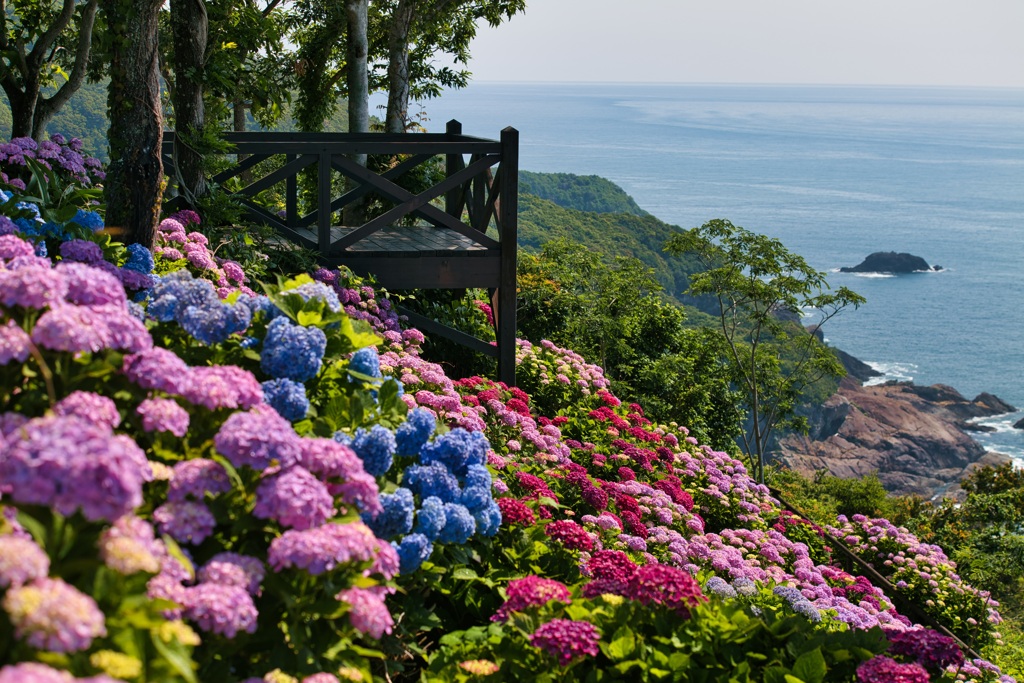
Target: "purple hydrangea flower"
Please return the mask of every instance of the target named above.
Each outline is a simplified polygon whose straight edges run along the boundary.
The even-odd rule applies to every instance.
[[[199,570],[198,577],[201,583],[217,583],[227,585],[236,585],[246,589],[252,595],[259,595],[260,587],[265,575],[264,563],[255,557],[229,552],[223,552],[215,555]]]
[[[289,530],[271,542],[268,552],[268,563],[275,572],[291,567],[304,570],[313,575],[322,574],[350,561],[363,562],[373,559],[381,547],[381,542],[365,524],[357,522],[345,524],[329,523],[319,527],[305,530]]]
[[[189,413],[174,400],[163,398],[150,398],[140,403],[136,410],[142,420],[142,427],[146,432],[166,431],[180,438],[186,434],[190,423]]]
[[[0,234],[0,259],[7,260],[11,260],[21,256],[30,256],[34,255],[34,248],[32,244],[21,238],[12,234]]]
[[[49,558],[46,554],[32,539],[13,535],[2,535],[0,539],[0,588],[17,587],[38,578],[43,578],[48,575],[50,563]]]
[[[60,244],[60,253],[65,262],[69,261],[89,264],[93,264],[103,260],[103,252],[99,245],[92,241],[80,239],[74,239]]]
[[[326,486],[307,470],[300,466],[294,466],[280,473],[269,476],[262,481],[256,491],[256,504],[253,511],[255,517],[263,519],[274,519],[283,526],[303,530],[321,525],[333,516],[333,499]]]
[[[18,664],[4,666],[0,671],[0,683],[75,683],[77,679],[66,671],[52,668],[44,664],[33,662],[25,662]]]
[[[555,658],[561,666],[566,666],[575,659],[585,656],[596,656],[599,650],[598,645],[600,638],[600,632],[589,622],[564,619],[553,619],[539,627],[530,638],[530,644],[544,651]]]
[[[394,622],[383,599],[376,591],[360,588],[352,588],[342,591],[336,596],[338,600],[349,604],[351,608],[348,614],[350,622],[357,631],[377,639],[381,638],[385,633],[391,633]]]
[[[190,497],[202,502],[206,493],[217,495],[230,491],[232,486],[227,473],[223,466],[213,460],[198,458],[177,463],[174,467],[168,490],[167,497],[169,501],[178,502],[186,500]]]
[[[153,519],[156,523],[161,533],[166,533],[179,542],[199,545],[212,533],[216,525],[216,520],[212,513],[206,505],[200,502],[184,500],[167,502],[155,509],[153,513]]]
[[[64,277],[57,271],[48,266],[36,265],[26,265],[26,266],[11,270],[0,270],[0,305],[9,307],[16,306],[27,308],[41,309],[62,302],[67,294],[68,286]]]
[[[203,583],[185,590],[185,617],[195,622],[201,630],[222,635],[230,639],[235,637],[239,631],[254,633],[257,626],[258,613],[251,596],[244,587],[211,583]]]
[[[76,416],[85,421],[91,421],[110,426],[111,430],[117,427],[122,420],[116,405],[112,399],[92,392],[80,391],[74,391],[54,405],[53,409],[56,415],[63,416]]]
[[[66,301],[80,305],[125,304],[127,300],[124,289],[120,279],[102,269],[83,263],[63,261],[56,264],[56,272],[62,275],[67,285]]]
[[[31,339],[27,333],[11,319],[0,325],[0,365],[5,365],[13,361],[21,363],[25,361],[30,353]]]
[[[125,357],[122,369],[128,379],[143,389],[154,390],[182,396],[191,384],[191,368],[172,351],[159,347],[155,347],[145,351]]]
[[[156,540],[152,526],[147,522],[133,515],[124,515],[101,534],[99,542],[100,555],[106,565],[121,574],[130,575],[139,572],[158,573],[162,567],[160,559],[165,553],[161,542]]]
[[[145,455],[133,440],[123,435],[112,435],[109,426],[102,426],[74,417],[49,416],[30,420],[6,438],[6,452],[0,455],[0,490],[17,502],[54,506],[62,515],[69,516],[79,509],[87,519],[113,521],[142,504],[142,483],[151,479],[151,469]]]
[[[221,366],[197,367],[192,369],[190,380],[183,393],[184,397],[193,404],[203,406],[211,410],[222,408],[241,409],[245,410],[263,403],[262,388],[252,373],[236,366],[225,365]]]
[[[275,462],[284,467],[289,467],[297,463],[301,455],[300,440],[289,422],[274,411],[266,408],[257,409],[246,412],[236,412],[225,421],[214,438],[214,443],[218,452],[223,455],[236,467],[248,466],[257,470],[264,470]]]
[[[8,591],[3,600],[3,607],[8,614],[14,627],[16,637],[26,642],[33,648],[61,653],[76,652],[87,649],[95,638],[106,635],[104,616],[93,599],[60,579],[41,578]]]

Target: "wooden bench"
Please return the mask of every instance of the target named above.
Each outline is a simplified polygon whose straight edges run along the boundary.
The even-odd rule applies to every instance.
[[[371,275],[388,290],[485,288],[489,291],[494,312],[497,346],[400,307],[412,324],[430,334],[437,334],[498,359],[499,380],[515,385],[515,334],[518,183],[518,131],[504,128],[498,141],[462,135],[460,123],[451,120],[442,134],[227,133],[224,137],[240,160],[211,179],[219,185],[244,178],[236,193],[251,219],[273,227],[279,235],[318,252],[321,264],[332,267],[347,266],[359,275]],[[410,171],[440,155],[444,157],[444,179],[417,194],[403,188],[396,182]],[[338,225],[335,216],[371,194],[391,206],[357,226]],[[317,173],[316,207],[301,213],[298,192],[298,175],[311,167]],[[379,175],[352,160],[356,155],[380,156],[397,162]],[[282,214],[260,203],[259,194],[278,187],[286,205]],[[163,154],[166,174],[174,180],[174,132],[165,132]],[[258,164],[278,156],[278,167],[263,177],[249,178]],[[346,178],[345,189],[336,197],[332,188],[339,175]],[[185,208],[183,197],[169,199],[169,209]]]

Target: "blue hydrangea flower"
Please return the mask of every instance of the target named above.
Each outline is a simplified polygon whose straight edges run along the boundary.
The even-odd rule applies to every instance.
[[[20,232],[27,236],[34,236],[39,235],[42,224],[37,221],[25,218],[15,218],[14,223]]]
[[[63,225],[50,221],[48,221],[43,223],[41,228],[39,229],[40,235],[64,241],[70,240],[71,236],[65,229]]]
[[[376,347],[370,346],[358,350],[352,355],[349,361],[349,370],[365,375],[376,378],[381,377],[379,356]]]
[[[468,467],[464,480],[465,487],[481,487],[489,490],[492,486],[493,482],[490,472],[484,465],[475,464]]]
[[[213,284],[208,280],[200,278],[195,280],[187,270],[181,269],[163,277],[152,287],[151,300],[147,308],[148,314],[161,323],[179,319],[189,306],[201,307],[220,303]]]
[[[446,467],[439,463],[434,463],[429,465],[415,465],[407,467],[403,473],[402,483],[411,489],[423,499],[433,496],[445,503],[455,503],[461,501],[461,492],[458,480]]]
[[[284,377],[263,382],[261,385],[263,389],[264,400],[284,418],[293,422],[304,418],[308,412],[310,405],[304,385]]]
[[[123,267],[123,268],[145,274],[152,273],[154,266],[154,259],[152,253],[143,245],[136,243],[128,245],[127,249],[129,256]]]
[[[241,294],[236,300],[236,305],[243,305],[249,308],[254,318],[259,313],[264,314],[264,319],[268,322],[284,314],[266,295],[258,295],[254,296],[246,294]]]
[[[464,477],[469,466],[475,464],[482,465],[486,463],[487,452],[490,447],[486,437],[480,432],[470,432],[462,428],[456,428],[445,434],[438,437],[432,442],[423,446],[420,453],[420,459],[422,463],[427,464],[437,462],[446,466],[458,477]]]
[[[285,377],[301,382],[309,381],[319,373],[326,348],[326,336],[322,329],[314,327],[306,327],[294,324],[289,318],[283,316],[273,320],[268,326],[261,355],[261,369],[273,378]]]
[[[463,544],[476,532],[476,523],[471,513],[463,505],[455,503],[445,503],[444,508],[446,519],[446,524],[438,538],[438,542],[447,543]]]
[[[419,533],[414,533],[404,537],[399,544],[392,543],[399,557],[399,574],[409,574],[417,571],[424,561],[429,558],[433,550],[433,545],[427,537]]]
[[[48,257],[48,249],[45,240],[42,239],[35,243],[35,255],[38,257]]]
[[[368,513],[362,513],[362,519],[378,538],[387,540],[412,531],[414,519],[414,501],[412,492],[405,488],[399,488],[392,494],[381,494],[379,498],[383,509],[375,516]]]
[[[73,222],[87,229],[94,231],[98,230],[104,227],[104,219],[98,213],[79,209],[71,220]]]
[[[219,301],[207,303],[203,306],[188,306],[179,317],[179,323],[183,329],[200,342],[208,345],[225,342],[231,335],[247,330],[251,321],[251,315],[249,309],[243,306],[231,305]]]
[[[407,413],[405,422],[396,429],[397,454],[410,456],[419,454],[420,450],[427,442],[436,429],[436,418],[433,412],[425,408],[417,407]]]
[[[333,312],[339,312],[343,309],[336,292],[331,288],[321,282],[307,282],[297,287],[282,292],[282,294],[298,294],[306,301],[313,299],[318,299],[323,300],[326,304],[328,309]]]
[[[421,506],[416,515],[416,524],[415,531],[432,541],[437,539],[446,524],[446,518],[444,510],[444,502],[436,496],[431,496],[424,499]]]
[[[391,467],[395,450],[395,439],[393,433],[380,425],[375,425],[368,431],[362,428],[358,429],[354,437],[350,437],[341,432],[335,434],[335,440],[351,447],[363,462],[364,470],[372,476],[380,476],[386,473]]]
[[[489,537],[496,535],[500,527],[502,520],[501,510],[497,504],[492,501],[489,505],[473,513],[474,518],[477,530],[482,536]]]
[[[487,507],[493,503],[490,487],[472,486],[468,486],[462,490],[461,499],[461,503],[474,514],[479,511]]]

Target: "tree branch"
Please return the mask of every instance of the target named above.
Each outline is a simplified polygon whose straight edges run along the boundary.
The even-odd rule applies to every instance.
[[[40,96],[37,106],[35,120],[44,122],[54,113],[60,110],[80,88],[85,78],[90,57],[92,36],[98,5],[98,0],[90,0],[83,9],[79,29],[78,43],[76,51],[75,60],[69,79],[49,98]],[[34,135],[39,127],[34,124]]]
[[[75,13],[75,0],[64,0],[61,12],[43,35],[38,38],[28,56],[26,61],[34,67],[41,67],[45,59],[44,55],[56,41],[60,35],[70,23]]]

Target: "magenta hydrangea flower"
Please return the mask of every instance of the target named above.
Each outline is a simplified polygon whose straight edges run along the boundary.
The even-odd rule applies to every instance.
[[[567,548],[573,550],[590,551],[593,547],[593,541],[588,533],[578,524],[571,520],[559,520],[548,524],[545,528],[545,534],[554,540],[558,541]]]
[[[0,536],[0,588],[17,587],[38,578],[43,578],[48,575],[50,563],[48,555],[32,539],[13,535]]]
[[[289,422],[272,409],[266,408],[233,413],[223,424],[214,438],[214,443],[218,452],[225,457],[236,467],[248,466],[257,470],[263,470],[275,463],[287,468],[298,462],[301,454],[300,440]]]
[[[222,552],[213,556],[198,572],[198,578],[201,583],[215,583],[225,585],[235,585],[244,588],[252,595],[259,595],[261,584],[265,576],[265,568],[263,562],[255,557],[229,552]]]
[[[9,307],[16,306],[27,308],[40,309],[62,302],[67,294],[68,286],[64,276],[47,265],[30,265],[10,270],[0,270],[0,305]]]
[[[165,398],[151,398],[143,401],[136,409],[142,420],[142,427],[146,432],[163,431],[168,432],[180,438],[186,434],[190,423],[190,414],[174,400]]]
[[[56,271],[63,276],[67,284],[66,301],[79,305],[93,305],[116,304],[124,306],[127,301],[123,285],[117,277],[103,270],[84,263],[66,262],[59,262],[56,267]]]
[[[248,409],[263,403],[263,388],[252,373],[236,366],[227,365],[192,368],[191,379],[182,395],[190,402],[196,405],[201,405],[211,410],[222,408],[239,409]]]
[[[159,347],[155,347],[141,352],[125,356],[122,369],[128,379],[143,389],[161,391],[169,394],[182,395],[191,383],[191,368],[172,351]]]
[[[645,605],[655,604],[664,605],[682,615],[689,616],[689,608],[707,600],[702,593],[698,582],[688,573],[674,566],[659,564],[651,564],[639,567],[634,578],[627,587],[627,597],[640,602]]]
[[[277,474],[267,477],[261,482],[256,491],[256,504],[253,510],[253,516],[263,519],[274,519],[283,526],[303,530],[321,525],[334,515],[333,500],[326,486],[307,470],[299,466],[295,466]]]
[[[28,357],[31,351],[31,339],[27,333],[11,319],[4,324],[0,325],[0,365],[6,365],[12,361],[23,363]]]
[[[201,544],[212,532],[216,525],[216,520],[212,513],[206,505],[199,502],[185,500],[168,502],[155,509],[153,513],[153,518],[161,533],[166,533],[176,540],[183,543]]]
[[[865,662],[858,667],[856,672],[859,683],[929,683],[930,679],[928,672],[918,664],[914,663],[903,664],[883,655],[879,655]]]
[[[6,437],[6,450],[0,456],[0,490],[18,502],[55,507],[62,515],[69,516],[79,510],[88,519],[113,521],[142,504],[142,484],[152,478],[151,468],[143,452],[132,439],[124,435],[112,435],[109,426],[88,422],[76,417],[49,416],[30,420]]]
[[[350,622],[357,631],[377,639],[381,638],[385,633],[391,633],[394,623],[391,615],[383,599],[376,591],[360,588],[351,588],[342,591],[336,596],[338,600],[349,604],[351,608],[348,614]]]
[[[74,391],[53,406],[54,413],[60,416],[76,416],[85,421],[90,421],[109,426],[111,430],[117,427],[122,420],[116,405],[112,399],[92,392],[80,391]]]
[[[87,649],[95,638],[106,635],[104,616],[93,599],[60,579],[40,578],[30,583],[8,590],[3,600],[3,607],[10,617],[17,638],[23,640],[33,648],[61,653],[76,652]]]
[[[257,627],[258,612],[250,594],[244,587],[211,583],[204,583],[185,589],[185,602],[184,617],[195,622],[201,630],[222,635],[230,639],[235,637],[239,631],[254,633]]]
[[[268,552],[268,563],[275,572],[291,567],[304,570],[313,575],[322,574],[350,561],[363,562],[372,560],[384,544],[375,537],[369,527],[360,522],[345,524],[329,523],[319,527],[305,530],[289,530],[271,542]]]
[[[596,656],[599,650],[598,645],[600,638],[600,633],[597,628],[588,622],[565,619],[553,619],[539,627],[530,638],[530,644],[544,651],[555,658],[561,666],[565,666],[575,659],[587,656]]]
[[[124,515],[102,533],[99,540],[100,555],[106,565],[115,571],[125,575],[129,575],[140,572],[155,574],[161,570],[161,557],[165,554],[162,543],[156,539],[152,526],[147,522],[133,515]]]
[[[217,495],[230,491],[232,486],[230,479],[224,467],[215,461],[208,459],[198,458],[177,463],[174,467],[168,490],[168,500],[174,502],[184,501],[190,497],[198,501],[202,501],[206,493]]]
[[[544,578],[534,575],[530,575],[523,578],[510,581],[506,590],[506,601],[491,618],[492,621],[506,621],[512,612],[521,612],[529,608],[542,606],[553,600],[568,604],[571,600],[570,592],[564,584],[556,580]]]

